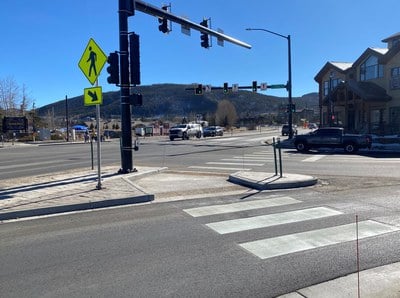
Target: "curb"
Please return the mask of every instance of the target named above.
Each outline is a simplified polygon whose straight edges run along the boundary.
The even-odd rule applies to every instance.
[[[230,175],[228,181],[244,186],[259,190],[265,190],[286,189],[295,188],[306,187],[314,185],[318,182],[318,179],[314,177],[306,175],[292,174],[287,174],[281,177],[273,173],[257,172],[253,172],[251,173],[243,171],[239,171]]]
[[[55,206],[29,209],[5,212],[0,212],[0,221],[37,216],[41,216],[53,214],[88,210],[119,206],[149,202],[154,201],[156,195],[148,193],[133,182],[134,178],[141,178],[160,173],[168,169],[167,167],[162,167],[164,168],[148,169],[144,168],[137,171],[121,175],[112,175],[106,178],[108,181],[119,178],[136,189],[141,193],[130,197],[120,198],[105,199],[97,201],[90,201],[79,203],[59,205]]]
[[[7,212],[0,214],[0,220],[8,220],[28,217],[39,216],[69,212],[89,210],[110,207],[118,206],[141,203],[149,202],[154,200],[154,195],[150,194],[146,194],[133,197],[122,198],[90,202],[75,204],[58,206],[42,208],[26,210]]]

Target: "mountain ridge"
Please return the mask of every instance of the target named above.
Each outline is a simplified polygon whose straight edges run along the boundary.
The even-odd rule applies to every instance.
[[[203,92],[203,95],[195,95],[193,85],[175,84],[155,84],[135,87],[135,93],[141,93],[143,97],[143,106],[139,107],[133,107],[133,117],[156,117],[165,118],[179,116],[185,116],[191,114],[202,114],[215,113],[219,101],[226,99],[230,101],[235,107],[239,117],[253,116],[268,113],[277,113],[286,109],[287,101],[287,97],[279,97],[248,91],[230,92],[226,94],[221,90],[213,90],[209,93]],[[83,99],[83,95],[67,99],[69,116],[75,118],[94,117],[96,113],[94,106],[84,106]],[[113,115],[120,115],[120,91],[111,91],[103,93],[103,103],[101,106],[101,113],[102,117],[109,118]],[[66,116],[66,103],[64,99],[50,104],[46,105],[37,109],[38,116],[45,116],[50,113],[55,116]],[[296,104],[296,109],[318,109],[318,93],[309,93],[299,97],[294,97],[292,102]]]

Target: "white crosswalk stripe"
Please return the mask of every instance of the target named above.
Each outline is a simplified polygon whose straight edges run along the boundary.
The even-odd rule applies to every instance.
[[[317,208],[312,208],[293,211],[273,214],[253,217],[230,220],[206,224],[210,228],[220,234],[224,234],[260,228],[262,228],[279,225],[298,222],[337,215],[343,214],[343,213],[329,208],[323,207],[315,207]]]
[[[302,222],[343,215],[343,212],[327,207],[319,206],[261,215],[243,217],[243,211],[247,211],[272,208],[273,207],[300,206],[301,201],[288,196],[277,196],[273,195],[266,198],[262,195],[257,195],[254,200],[249,200],[225,204],[211,205],[185,209],[183,211],[193,217],[211,217],[226,214],[233,214],[229,218],[236,217],[238,218],[219,221],[211,221],[204,225],[219,234],[227,234],[266,228],[271,228],[279,225],[288,224],[298,224]],[[298,233],[283,235],[281,236],[240,243],[239,241],[238,245],[250,253],[262,259],[266,259],[341,243],[356,240],[356,224],[352,223]],[[380,235],[400,231],[400,227],[393,226],[371,220],[366,220],[358,223],[358,238],[361,239]]]
[[[354,224],[349,224],[311,231],[255,241],[240,244],[240,246],[262,259],[264,259],[311,249],[356,240],[356,225]],[[377,221],[368,220],[359,223],[359,239],[375,236],[400,230],[399,228],[376,222]]]
[[[319,160],[327,156],[325,155],[316,155],[312,156],[301,161],[304,162],[314,162]]]
[[[208,162],[205,164],[212,165],[234,165],[251,166],[262,166],[265,164],[255,163],[251,163],[243,161],[241,162],[240,160],[236,160],[236,162],[229,162],[225,161],[221,162]]]
[[[248,171],[252,170],[252,168],[248,168],[228,167],[222,167],[204,166],[189,166],[188,168],[192,169],[207,170],[216,170],[233,171]]]
[[[205,163],[205,166],[189,166],[188,168],[192,169],[207,170],[235,171],[249,171],[253,169],[253,167],[260,167],[264,166],[266,162],[273,160],[273,152],[261,151],[263,152],[256,152],[244,154],[240,156],[234,156],[231,158],[224,158],[217,161],[210,161]]]
[[[272,207],[300,203],[301,201],[294,199],[290,197],[282,196],[284,197],[278,197],[266,199],[262,199],[251,201],[245,201],[234,203],[208,206],[186,209],[182,210],[194,217],[206,216],[220,214],[251,210],[256,209]]]

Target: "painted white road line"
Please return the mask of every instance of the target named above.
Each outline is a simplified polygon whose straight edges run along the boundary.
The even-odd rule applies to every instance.
[[[214,205],[184,209],[185,212],[194,217],[197,217],[213,215],[229,213],[265,208],[287,205],[292,204],[300,203],[301,201],[291,198],[292,197],[282,196],[284,197],[279,197],[249,201],[243,201],[234,203],[226,204]]]
[[[221,159],[221,161],[228,162],[254,162],[263,163],[263,164],[267,161],[266,159],[260,160],[262,159],[253,159],[243,158],[245,159],[241,158],[227,158],[225,159]]]
[[[272,214],[239,219],[229,220],[205,224],[210,228],[220,234],[224,234],[238,232],[242,231],[268,227],[284,224],[292,223],[315,219],[339,215],[344,213],[329,208],[323,207],[317,207],[313,208],[292,211]]]
[[[229,137],[225,138],[211,139],[208,139],[208,141],[211,141],[216,143],[225,142],[233,141],[238,139],[238,137]]]
[[[195,169],[212,170],[219,170],[236,171],[249,171],[253,169],[249,168],[240,168],[220,167],[216,167],[198,166],[190,166],[187,168]]]
[[[273,154],[267,155],[249,155],[247,154],[243,156],[235,156],[232,158],[238,158],[255,159],[262,159],[266,160],[265,159],[273,157]]]
[[[264,156],[273,155],[273,151],[264,151],[260,152],[251,152],[253,153],[247,152],[243,154],[245,155],[253,156],[257,156],[261,157]]]
[[[252,163],[240,162],[238,159],[237,162],[208,162],[205,164],[214,165],[233,165],[254,166],[262,166],[265,164],[263,163]]]
[[[345,242],[356,240],[356,223],[327,228],[272,238],[260,240],[239,244],[243,248],[260,258],[264,259],[312,249]],[[359,222],[359,230],[358,234],[360,239],[371,237],[387,233],[395,232],[400,230],[400,228],[384,224],[370,220]]]
[[[316,155],[312,156],[301,161],[304,162],[314,162],[319,160],[327,156],[325,155]]]

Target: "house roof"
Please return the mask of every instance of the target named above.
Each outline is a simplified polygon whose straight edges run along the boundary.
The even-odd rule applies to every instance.
[[[396,33],[382,40],[382,42],[385,42],[386,43],[393,39],[398,38],[400,37],[400,32]]]
[[[330,62],[331,64],[337,68],[343,70],[341,71],[346,71],[348,69],[352,67],[353,63],[347,62]]]
[[[389,49],[389,51],[382,57],[381,57],[379,61],[384,64],[391,60],[392,58],[400,52],[400,43],[397,44]]]
[[[322,78],[328,71],[335,70],[341,73],[343,73],[345,72],[352,67],[353,64],[348,62],[327,62],[324,66],[318,73],[314,78],[315,81],[318,82],[322,80]]]

